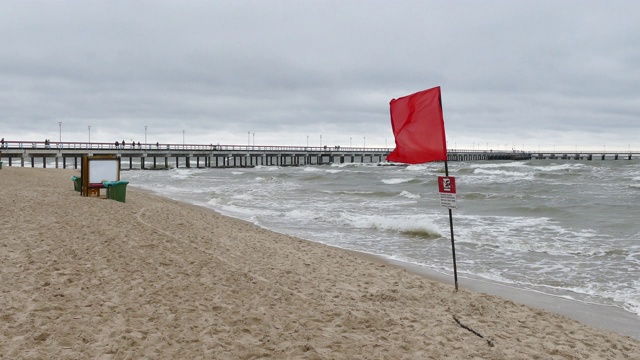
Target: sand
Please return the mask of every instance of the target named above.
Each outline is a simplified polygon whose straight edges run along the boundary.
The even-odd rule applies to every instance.
[[[0,172],[0,359],[484,359],[640,359],[640,342],[630,337],[589,327],[564,316],[465,289],[455,292],[451,286],[368,257],[269,231],[243,221],[219,215],[213,211],[165,199],[128,187],[126,203],[96,198],[84,198],[74,191],[70,176],[79,174],[74,170],[14,168],[4,167]]]

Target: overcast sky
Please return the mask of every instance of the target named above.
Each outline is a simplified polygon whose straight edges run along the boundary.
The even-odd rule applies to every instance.
[[[180,143],[185,142],[211,144],[300,145],[324,145],[394,147],[389,114],[389,100],[441,85],[448,147],[505,149],[570,148],[640,149],[640,1],[306,1],[302,0],[272,1],[54,1],[0,0],[0,137],[10,140],[59,140],[61,127],[63,141],[88,141],[90,131],[91,142],[144,141],[146,129],[147,142]]]

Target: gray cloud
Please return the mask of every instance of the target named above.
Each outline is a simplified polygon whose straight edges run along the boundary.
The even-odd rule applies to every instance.
[[[477,1],[442,2],[438,1],[287,1],[112,1],[0,2],[0,36],[6,40],[0,50],[0,136],[10,139],[57,139],[59,121],[63,122],[64,140],[86,141],[88,126],[92,126],[92,140],[110,142],[120,138],[140,140],[147,125],[150,142],[181,142],[183,129],[189,142],[247,143],[247,132],[256,134],[256,144],[287,145],[318,144],[321,133],[325,144],[382,146],[393,143],[388,108],[389,100],[433,86],[442,86],[448,146],[471,147],[480,144],[508,147],[593,146],[628,147],[639,133],[640,29],[636,15],[640,9],[636,2],[539,1],[535,2]]]

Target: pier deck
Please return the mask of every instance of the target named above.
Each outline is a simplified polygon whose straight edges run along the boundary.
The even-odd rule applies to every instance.
[[[125,146],[106,143],[62,142],[5,141],[0,147],[0,159],[7,166],[49,167],[78,168],[82,157],[86,155],[114,155],[121,158],[121,169],[162,169],[176,167],[207,167],[220,168],[233,167],[321,165],[337,163],[377,163],[386,162],[386,157],[394,149],[388,148],[375,148],[328,146],[317,147],[297,146],[214,145],[192,144],[126,144]],[[448,150],[448,161],[525,160],[538,159],[587,160],[629,160],[640,157],[640,152],[629,151],[575,152],[546,152],[462,150]]]

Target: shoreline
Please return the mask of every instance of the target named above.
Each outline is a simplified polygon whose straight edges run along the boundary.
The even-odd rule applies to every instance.
[[[0,297],[5,305],[0,310],[0,352],[9,358],[89,358],[112,359],[137,358],[302,358],[306,359],[409,358],[610,358],[631,359],[640,354],[640,340],[591,327],[561,315],[464,288],[453,292],[453,286],[368,256],[270,231],[246,221],[221,215],[214,210],[165,198],[136,188],[129,189],[126,203],[79,196],[69,178],[78,172],[68,169],[0,169],[0,206],[2,213],[0,232]]]
[[[583,302],[573,299],[569,299],[511,285],[480,279],[466,277],[459,274],[458,279],[459,287],[479,293],[497,296],[526,305],[546,310],[603,330],[612,331],[640,340],[640,316],[617,307]],[[302,240],[348,252],[371,261],[388,264],[454,288],[453,275],[447,275],[425,267],[392,259],[381,255],[329,245],[308,239],[301,238]],[[247,222],[266,230],[287,236],[295,236],[274,230],[262,225],[255,224],[248,220],[221,213],[214,208],[173,199],[188,206],[193,206],[214,212],[219,215]],[[158,196],[171,199],[146,189],[134,187],[138,191],[145,192],[153,196]]]
[[[587,325],[610,331],[614,331],[640,340],[640,317],[619,307],[581,302],[573,299],[569,299],[544,293],[480,279],[474,279],[458,275],[459,286],[472,291],[494,295],[526,305],[550,311],[571,318]],[[399,261],[382,258],[383,260],[417,274],[424,276],[454,287],[453,277],[437,272],[433,270]]]

